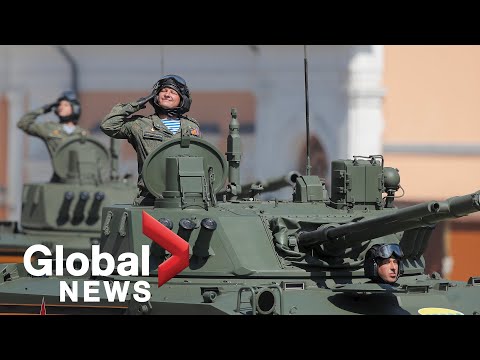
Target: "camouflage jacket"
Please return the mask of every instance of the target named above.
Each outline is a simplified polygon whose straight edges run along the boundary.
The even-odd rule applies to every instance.
[[[156,114],[146,116],[140,115],[131,115],[141,109],[135,101],[134,103],[118,104],[113,107],[109,114],[105,116],[101,123],[100,127],[103,132],[111,137],[119,139],[127,139],[136,151],[138,164],[138,185],[140,194],[146,191],[142,176],[143,163],[147,156],[163,142],[172,138],[181,137],[182,132],[188,131],[191,135],[201,137],[199,126],[198,122],[194,118],[186,117],[180,119],[180,129],[175,135],[170,131]]]
[[[44,114],[44,109],[38,109],[27,113],[21,118],[17,124],[17,127],[30,135],[41,138],[47,146],[50,156],[53,157],[53,155],[63,140],[71,136],[85,134],[87,130],[77,126],[73,132],[69,134],[63,128],[63,124],[51,121],[40,123],[34,123],[37,117]]]

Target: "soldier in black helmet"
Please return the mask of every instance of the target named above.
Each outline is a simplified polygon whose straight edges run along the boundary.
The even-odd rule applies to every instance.
[[[100,127],[104,133],[111,137],[119,139],[127,139],[137,153],[138,169],[138,195],[134,201],[134,205],[153,205],[154,199],[145,186],[141,175],[144,161],[148,155],[164,141],[177,137],[186,132],[193,136],[201,137],[199,125],[195,119],[184,115],[189,111],[192,100],[185,80],[177,75],[165,75],[154,84],[151,94],[134,102],[117,104],[102,121]],[[147,101],[154,109],[155,113],[145,116],[132,114],[146,107]]]
[[[404,256],[403,252],[398,244],[375,244],[366,253],[364,265],[365,276],[378,283],[394,284],[403,273],[403,267],[402,260]]]
[[[49,153],[52,158],[55,152],[62,141],[67,138],[74,135],[86,134],[87,130],[77,125],[81,112],[81,107],[78,99],[73,91],[64,91],[55,102],[45,105],[38,109],[29,112],[22,116],[16,126],[28,134],[39,138],[43,140],[47,146]],[[41,123],[35,122],[38,117],[53,111],[58,116],[59,122],[49,121]],[[54,173],[51,181],[54,182],[60,181],[58,175]]]

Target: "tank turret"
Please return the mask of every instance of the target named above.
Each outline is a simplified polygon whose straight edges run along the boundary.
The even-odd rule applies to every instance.
[[[57,244],[62,244],[65,248],[66,254],[75,251],[79,251],[89,254],[91,250],[91,245],[99,241],[101,226],[101,211],[104,206],[120,203],[127,204],[132,202],[135,196],[136,188],[135,184],[119,178],[118,173],[118,145],[115,140],[110,143],[110,152],[101,142],[90,136],[84,134],[67,138],[58,148],[52,158],[52,168],[57,175],[54,181],[43,183],[24,183],[21,201],[21,217],[19,223],[7,228],[11,230],[0,234],[0,244],[4,242],[8,243],[45,244],[52,248]]]

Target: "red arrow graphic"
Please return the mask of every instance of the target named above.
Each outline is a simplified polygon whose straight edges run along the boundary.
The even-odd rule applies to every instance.
[[[42,297],[42,302],[40,311],[40,315],[46,315],[46,307],[44,299],[44,297]]]
[[[163,248],[170,252],[172,256],[158,266],[158,287],[160,287],[183,270],[189,265],[189,245],[186,241],[170,230],[150,215],[144,211],[142,213],[142,224],[143,234],[145,235]]]

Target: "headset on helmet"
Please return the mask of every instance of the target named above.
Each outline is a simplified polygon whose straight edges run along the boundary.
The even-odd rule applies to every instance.
[[[179,116],[189,111],[192,101],[188,87],[185,80],[181,76],[171,74],[165,76],[160,79],[154,84],[153,89],[156,95],[158,95],[161,90],[166,87],[172,88],[179,94],[181,98],[180,103],[178,107],[173,109],[163,109],[158,102],[158,96],[157,96],[150,100],[150,104],[154,107],[156,111],[166,113],[171,116]]]
[[[72,114],[68,116],[60,116],[58,113],[58,107],[55,107],[55,111],[54,109],[55,114],[59,117],[61,123],[72,121],[76,124],[78,121],[81,114],[81,107],[78,99],[76,95],[73,91],[66,91],[61,94],[57,100],[57,103],[60,103],[60,101],[65,100],[69,102],[71,104],[72,108]]]
[[[378,276],[378,266],[377,259],[387,259],[393,256],[399,260],[399,267],[398,274],[397,278],[403,274],[404,270],[402,261],[404,254],[402,250],[398,244],[375,244],[368,250],[365,257],[364,266],[365,276],[375,281],[378,281],[382,279]]]

